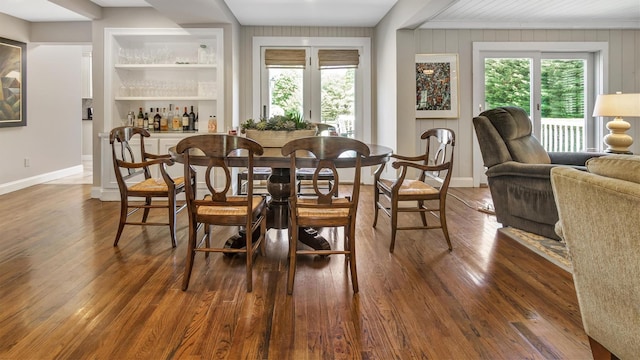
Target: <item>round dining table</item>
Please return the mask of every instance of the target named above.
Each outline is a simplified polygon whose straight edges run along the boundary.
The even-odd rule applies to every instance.
[[[254,155],[253,167],[272,167],[272,173],[268,180],[267,188],[271,196],[268,206],[268,219],[267,224],[268,228],[287,229],[288,207],[287,200],[290,193],[290,156],[283,156],[280,148],[265,147],[262,155]],[[385,146],[373,144],[367,144],[370,150],[370,154],[360,160],[363,167],[380,165],[387,162],[394,150]],[[300,241],[316,249],[325,246],[326,240],[307,229],[301,229],[299,236]],[[227,157],[228,167],[245,167],[249,164],[246,150],[234,150]],[[311,153],[299,150],[296,154],[296,168],[316,168],[318,161]],[[353,167],[355,163],[355,151],[345,151],[334,163],[337,168]],[[182,164],[183,160],[182,154],[176,152],[175,147],[170,147],[168,151],[174,161]],[[190,159],[197,164],[199,160],[197,154],[191,154]],[[201,159],[203,164],[207,163],[206,156]]]

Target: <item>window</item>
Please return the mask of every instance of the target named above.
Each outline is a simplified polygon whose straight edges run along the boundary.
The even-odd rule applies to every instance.
[[[503,43],[477,42],[473,44],[473,86],[474,116],[486,109],[508,105],[521,107],[527,111],[532,121],[533,133],[540,141],[547,151],[583,151],[587,149],[597,149],[601,148],[602,130],[597,121],[591,116],[596,95],[603,92],[606,81],[607,44],[598,42],[507,42]],[[474,174],[474,187],[486,182],[482,160],[477,140],[474,136],[473,164]]]
[[[370,141],[370,100],[369,39],[351,38],[254,38],[254,52],[259,60],[257,65],[254,56],[254,71],[258,70],[260,82],[254,89],[254,117],[269,117],[297,111],[303,114],[304,118],[312,122],[320,122],[333,125],[341,136],[355,138],[365,141]]]

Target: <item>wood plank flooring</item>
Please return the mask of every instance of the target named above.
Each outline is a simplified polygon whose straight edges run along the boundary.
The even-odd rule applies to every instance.
[[[588,359],[591,355],[582,325],[571,275],[496,231],[499,226],[493,217],[473,208],[490,197],[487,189],[453,188],[450,193],[470,204],[448,197],[448,221],[454,250],[450,254],[440,230],[399,232],[394,254],[389,253],[389,220],[382,213],[376,229],[372,229],[372,186],[364,186],[358,215],[357,244],[360,293],[353,295],[344,257],[299,258],[293,296],[286,295],[287,243],[285,232],[270,230],[266,257],[256,257],[253,293],[245,293],[244,258],[197,254],[189,291],[181,290],[186,251],[187,213],[179,214],[178,248],[172,249],[167,227],[126,227],[117,249],[112,246],[118,219],[119,203],[90,199],[90,185],[43,184],[0,196],[0,359]],[[324,229],[326,235],[334,241],[336,237]],[[153,217],[164,217],[159,210]]]

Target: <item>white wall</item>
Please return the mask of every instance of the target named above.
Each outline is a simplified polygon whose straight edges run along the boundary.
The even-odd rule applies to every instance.
[[[81,45],[51,45],[30,43],[30,23],[0,14],[0,36],[27,43],[27,90],[26,95],[27,113],[27,127],[0,128],[0,152],[5,154],[0,161],[0,194],[4,193],[81,170],[81,82],[80,73]],[[29,158],[29,167],[25,167],[24,158]]]

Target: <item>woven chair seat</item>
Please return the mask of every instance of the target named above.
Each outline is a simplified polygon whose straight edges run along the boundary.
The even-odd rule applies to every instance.
[[[438,194],[439,190],[421,181],[417,180],[409,180],[405,179],[399,188],[398,195],[423,195]],[[380,178],[380,184],[387,188],[389,192],[390,191],[395,180],[385,179]]]
[[[128,187],[129,191],[144,191],[167,192],[168,188],[166,182],[161,178],[150,178],[145,180]],[[175,187],[181,186],[184,182],[184,177],[179,177],[174,179]]]
[[[326,218],[345,217],[349,216],[349,208],[339,208],[341,207],[333,208],[322,207],[314,208],[298,207],[297,210],[298,217]],[[297,202],[299,206],[310,205],[318,205],[317,198],[299,198]],[[341,204],[348,204],[350,203],[347,199],[343,198],[337,198],[332,201],[332,205]]]
[[[208,206],[199,206],[197,212],[198,215],[213,216],[242,216],[246,215],[247,211],[246,206],[242,205],[237,206],[221,205],[216,205]],[[260,196],[252,196],[252,211],[255,212],[261,204],[263,198]],[[246,197],[238,196],[239,197],[234,196],[226,198],[229,202],[240,201],[246,200]],[[205,201],[211,201],[211,196],[207,194],[204,198]]]

